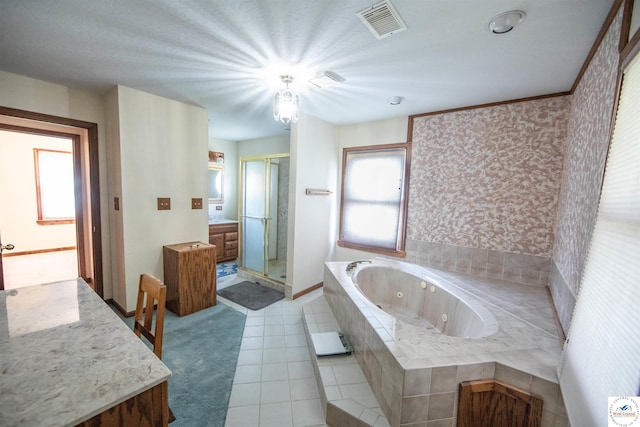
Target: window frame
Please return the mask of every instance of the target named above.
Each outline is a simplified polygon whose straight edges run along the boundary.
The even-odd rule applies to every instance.
[[[74,160],[72,151],[59,150],[42,148],[33,148],[34,154],[34,172],[36,191],[37,217],[36,224],[43,225],[70,224],[75,224],[75,216],[73,217],[45,218],[43,214],[43,205],[41,188],[40,177],[41,173],[40,168],[40,152],[47,152],[62,153],[70,155],[72,164],[73,165]],[[74,214],[76,207],[74,201]],[[74,190],[74,198],[75,196],[75,188]]]
[[[406,253],[405,249],[406,237],[408,202],[409,182],[411,159],[411,145],[408,141],[402,143],[384,144],[343,148],[342,157],[341,185],[339,227],[339,233],[337,244],[340,247],[354,249],[384,255],[401,258],[406,258]],[[386,150],[397,150],[399,149],[404,150],[404,171],[398,216],[397,235],[395,247],[396,248],[392,249],[369,245],[345,240],[343,236],[344,218],[345,188],[348,154],[353,152],[366,153],[366,152],[375,153]]]

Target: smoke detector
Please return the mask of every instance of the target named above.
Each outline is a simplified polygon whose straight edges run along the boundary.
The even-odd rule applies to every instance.
[[[377,39],[381,39],[397,33],[406,30],[407,28],[397,11],[390,1],[386,0],[381,2],[360,11],[356,14]]]

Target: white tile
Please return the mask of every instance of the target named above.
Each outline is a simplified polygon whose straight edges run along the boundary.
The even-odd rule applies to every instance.
[[[261,383],[249,383],[247,384],[233,384],[229,402],[229,407],[256,405],[260,403]]]
[[[294,427],[301,427],[321,425],[325,426],[324,412],[319,399],[313,399],[309,400],[292,401],[293,423]]]
[[[283,317],[282,315],[276,315],[274,316],[265,316],[264,320],[264,324],[267,325],[282,325],[284,324]]]
[[[290,362],[301,361],[305,361],[310,360],[310,357],[308,347],[295,347],[287,349],[287,360]]]
[[[286,338],[284,335],[280,336],[275,335],[277,336],[265,336],[263,342],[263,348],[285,348],[286,346]]]
[[[244,406],[229,408],[226,416],[225,427],[238,427],[259,426],[259,412],[260,410],[259,405],[252,405],[250,406]]]
[[[253,365],[262,363],[262,350],[242,350],[239,352],[237,365]]]
[[[285,338],[286,343],[286,347],[307,347],[307,343],[305,335],[286,335]]]
[[[292,415],[291,402],[278,403],[264,404],[260,405],[260,416],[259,427],[293,427],[293,419]],[[244,427],[250,427],[249,425]]]
[[[320,377],[322,381],[323,387],[333,386],[337,385],[337,381],[335,377],[334,372],[331,365],[327,365],[325,366],[319,366]]]
[[[284,335],[284,326],[281,324],[266,324],[264,327],[264,336]]]
[[[263,349],[263,363],[274,363],[287,362],[287,350],[283,348],[278,348],[274,349]]]
[[[365,383],[366,379],[358,363],[351,364],[333,365],[333,371],[338,384],[348,384]]]
[[[253,365],[243,365],[237,366],[233,383],[248,383],[259,382],[261,381],[262,365],[258,364]]]
[[[268,382],[261,382],[261,391],[260,404],[268,403],[283,402],[288,402],[291,400],[290,389],[289,381],[272,381]]]
[[[262,382],[270,381],[289,380],[288,371],[288,363],[269,363],[262,365]]]
[[[285,323],[284,325],[285,331],[285,335],[304,335],[305,332],[302,323],[294,324],[289,324]]]
[[[310,378],[314,377],[314,372],[313,367],[310,361],[301,361],[297,362],[288,362],[288,368],[289,378],[291,379]]]
[[[265,318],[260,316],[261,317],[247,317],[245,323],[245,329],[246,327],[257,326],[263,326],[265,323]]]
[[[305,378],[301,379],[294,379],[289,381],[290,385],[290,395],[292,401],[299,400],[303,400],[319,398],[318,388],[316,383],[315,378]]]
[[[339,387],[343,397],[352,399],[365,407],[372,408],[378,406],[378,403],[372,391],[367,383],[363,384],[354,384],[340,385]]]
[[[243,334],[243,338],[246,337],[259,337],[264,335],[264,331],[265,327],[263,326],[245,326],[245,328]]]
[[[261,349],[263,346],[263,337],[246,337],[242,339],[240,350],[248,350]]]

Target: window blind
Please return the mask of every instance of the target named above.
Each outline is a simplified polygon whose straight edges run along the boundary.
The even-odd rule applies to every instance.
[[[640,380],[640,65],[639,56],[625,70],[613,135],[607,162],[598,212],[567,343],[559,371],[561,388],[571,425],[588,427],[609,425],[608,396],[638,396]]]

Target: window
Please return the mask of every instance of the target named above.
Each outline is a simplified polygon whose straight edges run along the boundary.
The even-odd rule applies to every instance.
[[[338,244],[340,246],[393,256],[404,257],[404,241],[406,222],[407,179],[409,171],[408,143],[349,148],[343,150],[340,232]]]
[[[72,223],[75,219],[74,177],[73,157],[71,152],[48,150],[34,148],[35,164],[36,196],[37,200],[38,224],[49,224]]]

